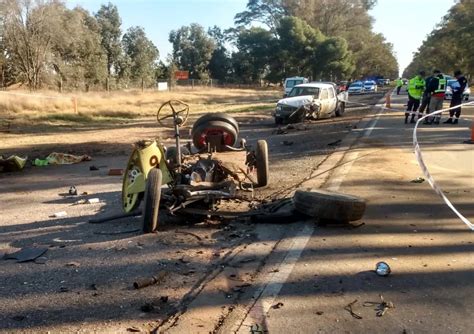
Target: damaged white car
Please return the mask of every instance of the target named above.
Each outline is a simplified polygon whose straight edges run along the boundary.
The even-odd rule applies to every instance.
[[[276,124],[285,124],[298,123],[302,122],[306,119],[314,119],[325,118],[335,116],[342,116],[345,110],[345,105],[348,99],[348,92],[338,92],[337,86],[333,83],[313,82],[294,86],[286,98],[279,100],[276,107],[274,116]]]

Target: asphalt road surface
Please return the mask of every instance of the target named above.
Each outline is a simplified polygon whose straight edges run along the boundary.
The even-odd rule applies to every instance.
[[[241,136],[251,143],[263,137],[270,143],[271,185],[255,194],[259,199],[289,196],[297,188],[327,188],[360,196],[367,200],[368,206],[363,219],[351,225],[322,225],[313,220],[292,223],[256,224],[246,220],[230,221],[179,219],[167,223],[159,233],[142,235],[140,218],[128,218],[102,224],[88,224],[88,218],[120,211],[121,177],[107,176],[107,169],[125,167],[126,155],[97,155],[92,162],[75,165],[29,169],[20,174],[9,173],[0,176],[0,252],[7,253],[31,246],[48,248],[40,261],[21,263],[4,259],[0,264],[0,326],[1,331],[104,332],[149,331],[172,333],[263,333],[368,332],[409,333],[471,333],[473,329],[470,313],[473,306],[473,233],[451,212],[426,182],[414,184],[410,181],[422,176],[411,149],[412,125],[403,124],[403,113],[372,107],[350,108],[344,117],[312,122],[278,135],[268,112],[235,115],[242,127]],[[458,209],[473,221],[473,148],[461,143],[468,135],[473,111],[466,107],[459,126],[421,127],[419,136],[424,157],[434,177]],[[166,277],[155,285],[136,291],[132,285],[137,279],[163,273]],[[393,268],[390,277],[380,277],[373,272],[376,262],[384,260]],[[382,94],[351,97],[354,102],[376,105]],[[382,299],[393,304],[382,317],[375,316]],[[403,110],[406,96],[392,98],[393,108]],[[79,199],[99,197],[99,204],[74,205]],[[75,185],[81,195],[74,197],[65,196],[70,185]],[[52,213],[66,211],[67,217],[51,218]],[[99,166],[100,171],[88,171],[91,164]]]

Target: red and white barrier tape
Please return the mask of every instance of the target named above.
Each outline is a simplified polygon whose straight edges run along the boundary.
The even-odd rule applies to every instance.
[[[473,224],[455,208],[448,198],[446,197],[441,188],[437,185],[435,181],[431,175],[423,159],[420,147],[418,142],[417,135],[417,131],[419,123],[423,120],[434,115],[440,114],[445,111],[447,111],[463,106],[470,105],[474,105],[474,102],[469,102],[463,104],[448,108],[436,111],[426,115],[418,119],[414,127],[413,134],[413,141],[414,151],[417,161],[421,168],[424,175],[427,179],[429,183],[432,188],[443,200],[454,213],[472,230],[474,230],[474,224]]]
[[[439,195],[448,206],[461,220],[464,223],[472,230],[474,230],[474,224],[472,223],[456,209],[450,201],[445,195],[442,190],[437,184],[431,175],[423,159],[420,147],[418,142],[417,135],[417,131],[419,123],[429,117],[433,117],[435,115],[442,114],[443,112],[458,108],[463,106],[474,105],[474,101],[471,102],[465,103],[455,106],[433,112],[419,118],[418,119],[414,127],[413,134],[413,143],[414,151],[417,161],[421,168],[424,175],[428,181],[433,190]],[[404,110],[389,108],[385,106],[376,105],[372,105],[355,102],[348,102],[350,103],[357,104],[363,106],[367,106],[380,108],[384,110],[400,112],[414,114],[420,114],[417,112],[408,112]]]

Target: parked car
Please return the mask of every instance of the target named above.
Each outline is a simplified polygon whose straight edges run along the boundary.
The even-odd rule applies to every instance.
[[[276,124],[286,124],[303,122],[306,119],[316,119],[334,116],[342,116],[345,110],[345,105],[348,99],[348,92],[343,92],[337,93],[337,85],[333,83],[312,82],[295,86],[289,93],[287,97],[278,101],[275,110],[274,116]]]
[[[296,77],[290,77],[285,79],[284,84],[284,96],[287,96],[294,86],[301,84],[308,83],[309,81],[307,78],[295,76]]]
[[[363,87],[364,85],[364,92],[377,92],[377,86],[376,82],[372,80],[367,80],[369,81],[365,81]]]
[[[445,95],[445,99],[447,100],[451,100],[452,98],[453,88],[456,87],[456,84],[459,88],[459,84],[457,80],[455,79],[451,79],[447,81],[447,86]],[[464,91],[462,95],[462,99],[465,101],[468,101],[470,96],[470,88],[467,86]]]
[[[364,86],[362,82],[360,82],[358,81],[353,83],[349,86],[348,91],[349,95],[358,94],[362,94],[364,91]]]
[[[383,87],[385,84],[385,79],[377,79],[377,84],[379,87]]]

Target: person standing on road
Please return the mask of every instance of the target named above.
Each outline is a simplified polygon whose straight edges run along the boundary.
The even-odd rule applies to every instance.
[[[462,103],[462,99],[463,93],[467,85],[467,81],[460,70],[456,70],[454,74],[457,80],[451,87],[452,89],[452,97],[450,107],[454,107],[459,105]],[[458,121],[461,114],[461,107],[459,107],[450,110],[450,116],[448,120],[443,123],[450,124],[458,124]],[[453,116],[457,117],[453,120]]]
[[[424,71],[420,71],[418,75],[409,80],[407,89],[408,93],[408,98],[407,109],[405,115],[405,124],[409,123],[408,122],[408,118],[411,112],[411,118],[410,123],[415,123],[415,115],[420,104],[420,100],[422,96],[423,92],[425,88],[425,80],[422,78],[426,75]]]
[[[433,77],[430,81],[427,87],[428,92],[431,94],[429,108],[431,113],[436,112],[434,111],[442,110],[445,94],[447,83],[445,76],[438,70],[433,70]],[[437,114],[430,120],[429,124],[440,124],[441,114]]]
[[[429,106],[430,101],[431,93],[429,93],[427,88],[433,76],[428,76],[430,77],[425,78],[425,89],[422,96],[421,103],[419,110],[419,118],[423,117],[423,115],[426,108],[426,114],[429,114],[430,111]],[[424,119],[424,124],[428,124],[428,118]]]
[[[400,94],[400,91],[403,85],[403,82],[401,78],[398,78],[396,81],[397,96],[398,95]]]

